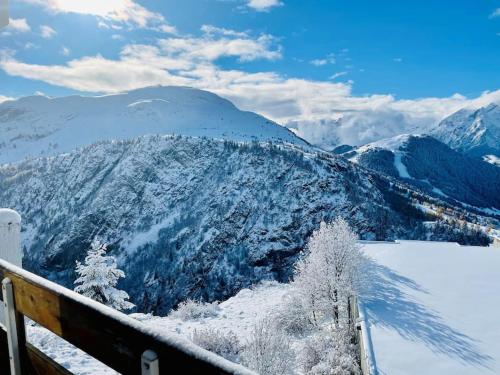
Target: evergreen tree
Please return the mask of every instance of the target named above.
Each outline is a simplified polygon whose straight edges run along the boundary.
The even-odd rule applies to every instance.
[[[120,311],[130,309],[135,306],[132,303],[128,302],[129,296],[126,292],[115,288],[119,279],[125,277],[124,272],[117,268],[116,260],[113,256],[105,256],[107,248],[106,245],[97,240],[93,241],[83,264],[78,261],[76,263],[76,272],[79,276],[74,284],[80,284],[73,289],[79,293],[101,303]]]

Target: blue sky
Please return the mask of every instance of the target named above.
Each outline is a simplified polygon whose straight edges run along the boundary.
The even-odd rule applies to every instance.
[[[465,105],[482,105],[499,99],[500,77],[500,0],[411,1],[261,0],[106,0],[11,0],[10,5],[11,26],[0,32],[0,97],[17,97],[38,92],[53,96],[75,93],[110,93],[153,84],[173,84],[193,86],[213,91],[234,101],[241,107],[259,112],[291,127],[325,136],[323,128],[330,127],[342,116],[349,125],[349,120],[368,123],[365,138],[370,139],[373,122],[403,123],[409,128],[434,121]],[[355,113],[356,119],[346,118]]]

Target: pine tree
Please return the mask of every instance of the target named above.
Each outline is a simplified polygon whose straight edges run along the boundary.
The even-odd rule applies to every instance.
[[[132,303],[128,302],[129,296],[126,292],[115,288],[119,279],[125,277],[124,272],[117,268],[116,259],[112,256],[105,256],[107,249],[106,245],[97,240],[93,241],[83,264],[78,261],[76,263],[76,272],[79,276],[74,284],[80,284],[73,289],[79,293],[101,303],[120,311],[130,309],[135,306]]]

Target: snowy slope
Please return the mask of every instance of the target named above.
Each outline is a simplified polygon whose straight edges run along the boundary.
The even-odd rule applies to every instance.
[[[500,266],[500,253],[496,247],[461,247],[452,243],[402,241],[398,244],[374,243],[364,245],[364,252],[373,259],[366,274],[371,286],[362,300],[366,312],[379,374],[450,374],[457,375],[500,374],[500,328],[498,321],[500,287],[498,273]]]
[[[149,326],[162,331],[179,334],[189,339],[195,330],[211,328],[227,333],[234,332],[242,343],[246,341],[250,335],[256,323],[267,316],[279,313],[285,297],[291,290],[290,284],[283,284],[266,281],[250,288],[241,290],[234,296],[222,302],[218,305],[219,309],[216,316],[203,318],[195,320],[184,320],[174,317],[159,317],[147,314],[133,314],[132,316]]]
[[[390,151],[393,155],[393,165],[397,172],[397,176],[403,178],[411,178],[405,165],[402,161],[402,157],[404,153],[403,149],[411,137],[418,137],[418,135],[414,136],[407,134],[403,134],[390,138],[384,139],[358,147],[355,152],[350,151],[352,155],[348,158],[354,162],[363,164],[363,160],[360,160],[360,156],[365,155],[382,150]]]
[[[176,134],[229,139],[239,141],[268,140],[306,145],[304,141],[285,128],[257,114],[238,110],[232,103],[209,92],[185,87],[163,87],[159,86],[135,90],[121,94],[96,97],[72,96],[52,99],[42,96],[33,96],[5,102],[0,104],[0,163],[17,161],[27,157],[55,155],[103,140],[122,139],[151,134]]]
[[[470,157],[452,149],[443,143],[430,136],[424,135],[401,135],[391,138],[375,142],[355,149],[349,150],[343,154],[352,161],[376,171],[401,179],[442,199],[453,200],[486,209],[500,209],[500,168],[494,166],[477,158]]]
[[[486,160],[494,160],[500,156],[500,106],[496,104],[491,104],[487,106],[476,110],[463,109],[453,114],[445,119],[432,130],[430,134],[453,148],[472,156],[482,157],[494,155]]]

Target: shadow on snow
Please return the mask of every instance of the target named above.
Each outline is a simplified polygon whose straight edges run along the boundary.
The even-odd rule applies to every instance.
[[[425,306],[419,303],[404,291],[405,288],[427,294],[429,293],[414,281],[397,273],[393,270],[370,259],[366,262],[364,276],[368,281],[369,289],[363,293],[363,304],[365,308],[368,321],[372,324],[379,325],[397,331],[402,337],[414,341],[422,341],[434,351],[448,356],[457,358],[463,362],[478,367],[489,368],[489,362],[493,359],[488,355],[482,354],[476,345],[477,341],[447,325],[437,312],[430,310]]]

